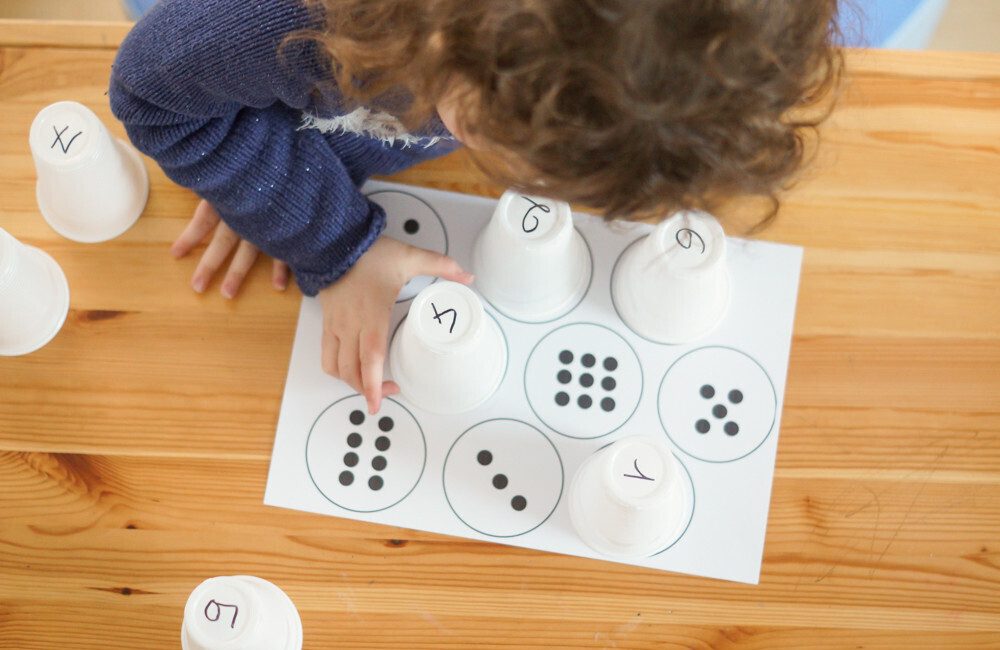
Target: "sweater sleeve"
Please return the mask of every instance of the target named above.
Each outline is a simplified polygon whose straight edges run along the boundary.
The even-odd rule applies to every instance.
[[[208,200],[233,230],[271,256],[289,263],[304,294],[313,295],[345,273],[378,237],[385,225],[384,211],[362,195],[321,131],[299,128],[302,109],[308,107],[315,80],[330,76],[316,45],[298,41],[278,51],[287,36],[302,29],[321,26],[322,20],[300,0],[163,0],[138,23],[122,45],[113,69],[109,94],[112,110],[137,148],[155,160],[172,180]]]

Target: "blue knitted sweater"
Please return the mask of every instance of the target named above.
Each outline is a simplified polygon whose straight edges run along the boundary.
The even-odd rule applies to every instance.
[[[332,79],[329,64],[315,43],[293,40],[278,52],[286,36],[308,28],[323,28],[323,15],[300,0],[161,0],[133,29],[121,47],[113,69],[109,93],[113,114],[122,121],[135,147],[155,160],[172,180],[206,198],[235,232],[268,254],[289,264],[304,294],[313,295],[346,272],[383,231],[385,212],[358,192],[358,186],[373,173],[387,174],[453,150],[458,144],[437,119],[418,132],[409,133],[386,113],[348,107]]]

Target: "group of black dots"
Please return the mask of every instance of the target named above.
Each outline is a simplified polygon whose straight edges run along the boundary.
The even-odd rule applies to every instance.
[[[723,403],[719,403],[712,407],[712,415],[716,418],[720,420],[727,417],[728,413],[727,407]],[[707,384],[700,387],[699,393],[706,401],[715,397],[716,392],[713,386]],[[729,402],[735,405],[741,403],[744,397],[742,392],[737,389],[731,389],[727,395]],[[723,431],[730,436],[736,436],[739,432],[739,425],[734,421],[727,421],[723,426]],[[706,419],[702,418],[695,423],[695,428],[698,433],[705,434],[709,432],[711,428],[710,422]]]
[[[496,489],[501,490],[505,489],[508,485],[508,479],[506,475],[499,473],[493,476],[492,480],[492,484]],[[516,511],[523,511],[527,505],[527,501],[525,497],[521,495],[515,495],[510,502],[512,508]],[[485,466],[490,465],[493,459],[492,453],[487,450],[480,450],[477,455],[477,460],[480,465]]]
[[[573,379],[572,374],[568,369],[563,368],[558,371],[556,377],[559,383],[565,385],[570,383]],[[580,385],[584,388],[590,388],[594,383],[594,376],[589,372],[583,372],[578,379]],[[588,409],[593,405],[593,400],[588,393],[583,393],[577,399],[577,405],[582,409]],[[586,368],[592,368],[597,364],[594,354],[586,353],[580,357],[581,364]],[[614,398],[607,396],[600,400],[600,407],[606,412],[613,411],[616,405]],[[558,406],[566,406],[571,401],[568,392],[560,391],[555,394],[555,401]],[[600,383],[604,390],[610,392],[616,388],[616,380],[610,375],[603,378]],[[603,368],[608,372],[614,372],[618,366],[618,362],[614,357],[608,356],[603,361]],[[562,350],[558,356],[560,362],[564,365],[568,365],[574,361],[574,354],[568,350]]]
[[[360,460],[358,454],[353,451],[348,451],[342,459],[346,467],[353,468],[357,466]],[[357,432],[352,432],[347,437],[347,444],[352,450],[360,447],[363,441],[361,434]],[[377,451],[384,452],[388,450],[391,444],[390,439],[384,435],[376,437],[374,444]],[[381,455],[375,455],[371,461],[371,466],[376,472],[380,472],[387,467],[387,459]],[[344,486],[350,486],[354,481],[354,472],[347,468],[339,474],[339,482]],[[380,490],[384,485],[384,479],[376,473],[368,479],[368,487],[374,491]],[[359,410],[353,410],[349,416],[349,420],[353,426],[359,426],[365,422],[365,414]],[[391,417],[384,416],[379,419],[378,424],[380,431],[387,433],[393,429],[394,423]]]

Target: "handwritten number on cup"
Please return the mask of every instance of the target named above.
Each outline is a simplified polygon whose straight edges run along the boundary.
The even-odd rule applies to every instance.
[[[433,318],[439,323],[443,325],[445,323],[440,319],[450,313],[452,317],[449,329],[449,333],[453,332],[457,319],[457,313],[455,309],[451,308],[447,309],[440,313],[432,301],[431,306],[434,313]]]
[[[221,603],[211,598],[204,610],[204,615],[206,619],[212,622],[218,622],[222,616],[222,608],[230,608],[233,610],[232,617],[230,621],[230,627],[234,629],[239,610],[238,606],[234,604],[227,604]]]
[[[654,481],[656,480],[651,477],[647,476],[639,469],[638,464],[638,459],[634,459],[633,465],[635,470],[636,474],[624,474],[625,477],[643,480]]]
[[[69,149],[77,137],[81,135],[83,131],[80,131],[72,137],[69,141],[64,143],[62,137],[70,127],[68,125],[60,131],[53,125],[53,130],[56,136],[50,148],[51,149],[55,147],[57,143],[64,154],[68,154]]]
[[[695,240],[699,241],[701,248],[700,253],[703,254],[706,250],[706,245],[702,237],[695,231],[687,228],[683,228],[678,230],[675,236],[675,239],[680,246],[685,249],[691,249],[694,245]]]
[[[522,223],[521,221],[522,230],[526,233],[531,233],[538,229],[539,223],[539,218],[535,215],[531,214],[533,210],[537,209],[546,214],[551,212],[550,206],[538,203],[527,197],[522,195],[521,197],[530,203],[531,206],[522,217]],[[529,228],[529,218],[533,220]]]

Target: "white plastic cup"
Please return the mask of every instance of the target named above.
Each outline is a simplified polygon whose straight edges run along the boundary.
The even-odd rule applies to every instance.
[[[726,263],[726,240],[722,227],[713,216],[699,212],[683,212],[663,221],[646,237],[626,250],[619,261],[612,280],[612,295],[619,314],[629,327],[639,335],[656,342],[672,344],[686,343],[705,336],[723,320],[729,307],[730,281]]]
[[[292,601],[281,589],[269,582],[253,576],[226,576],[211,578],[201,583],[190,595],[185,607],[181,635],[183,650],[301,650],[303,642],[302,621]]]
[[[494,320],[486,315],[479,297],[469,287],[453,282],[441,281],[423,289],[414,299],[390,346],[389,365],[391,376],[399,386],[401,395],[411,403],[427,411],[440,414],[451,414],[469,411],[484,403],[495,393],[504,376],[507,360],[507,346],[499,327]]]
[[[620,440],[597,451],[581,465],[570,487],[569,511],[572,523],[582,541],[597,552],[610,557],[635,558],[648,556],[665,548],[676,536],[685,516],[685,486],[680,465],[667,446],[656,437],[633,436]]]
[[[583,238],[573,226],[572,213],[568,204],[509,190],[502,195],[489,222],[479,235],[474,245],[472,263],[477,288],[490,303],[504,314],[521,321],[540,322],[551,320],[569,311],[581,300],[589,285],[592,261]]]
[[[69,289],[65,275],[56,261],[43,251],[20,242],[0,227],[0,356],[17,356],[27,354],[44,346],[59,332],[66,318],[69,307]]]
[[[37,173],[36,198],[43,217],[55,231],[64,237],[82,243],[103,242],[119,236],[133,225],[143,210],[148,196],[149,184],[147,172],[137,152],[129,145],[112,137],[104,125],[90,109],[76,102],[62,101],[43,108],[35,118],[29,131],[29,142]]]

